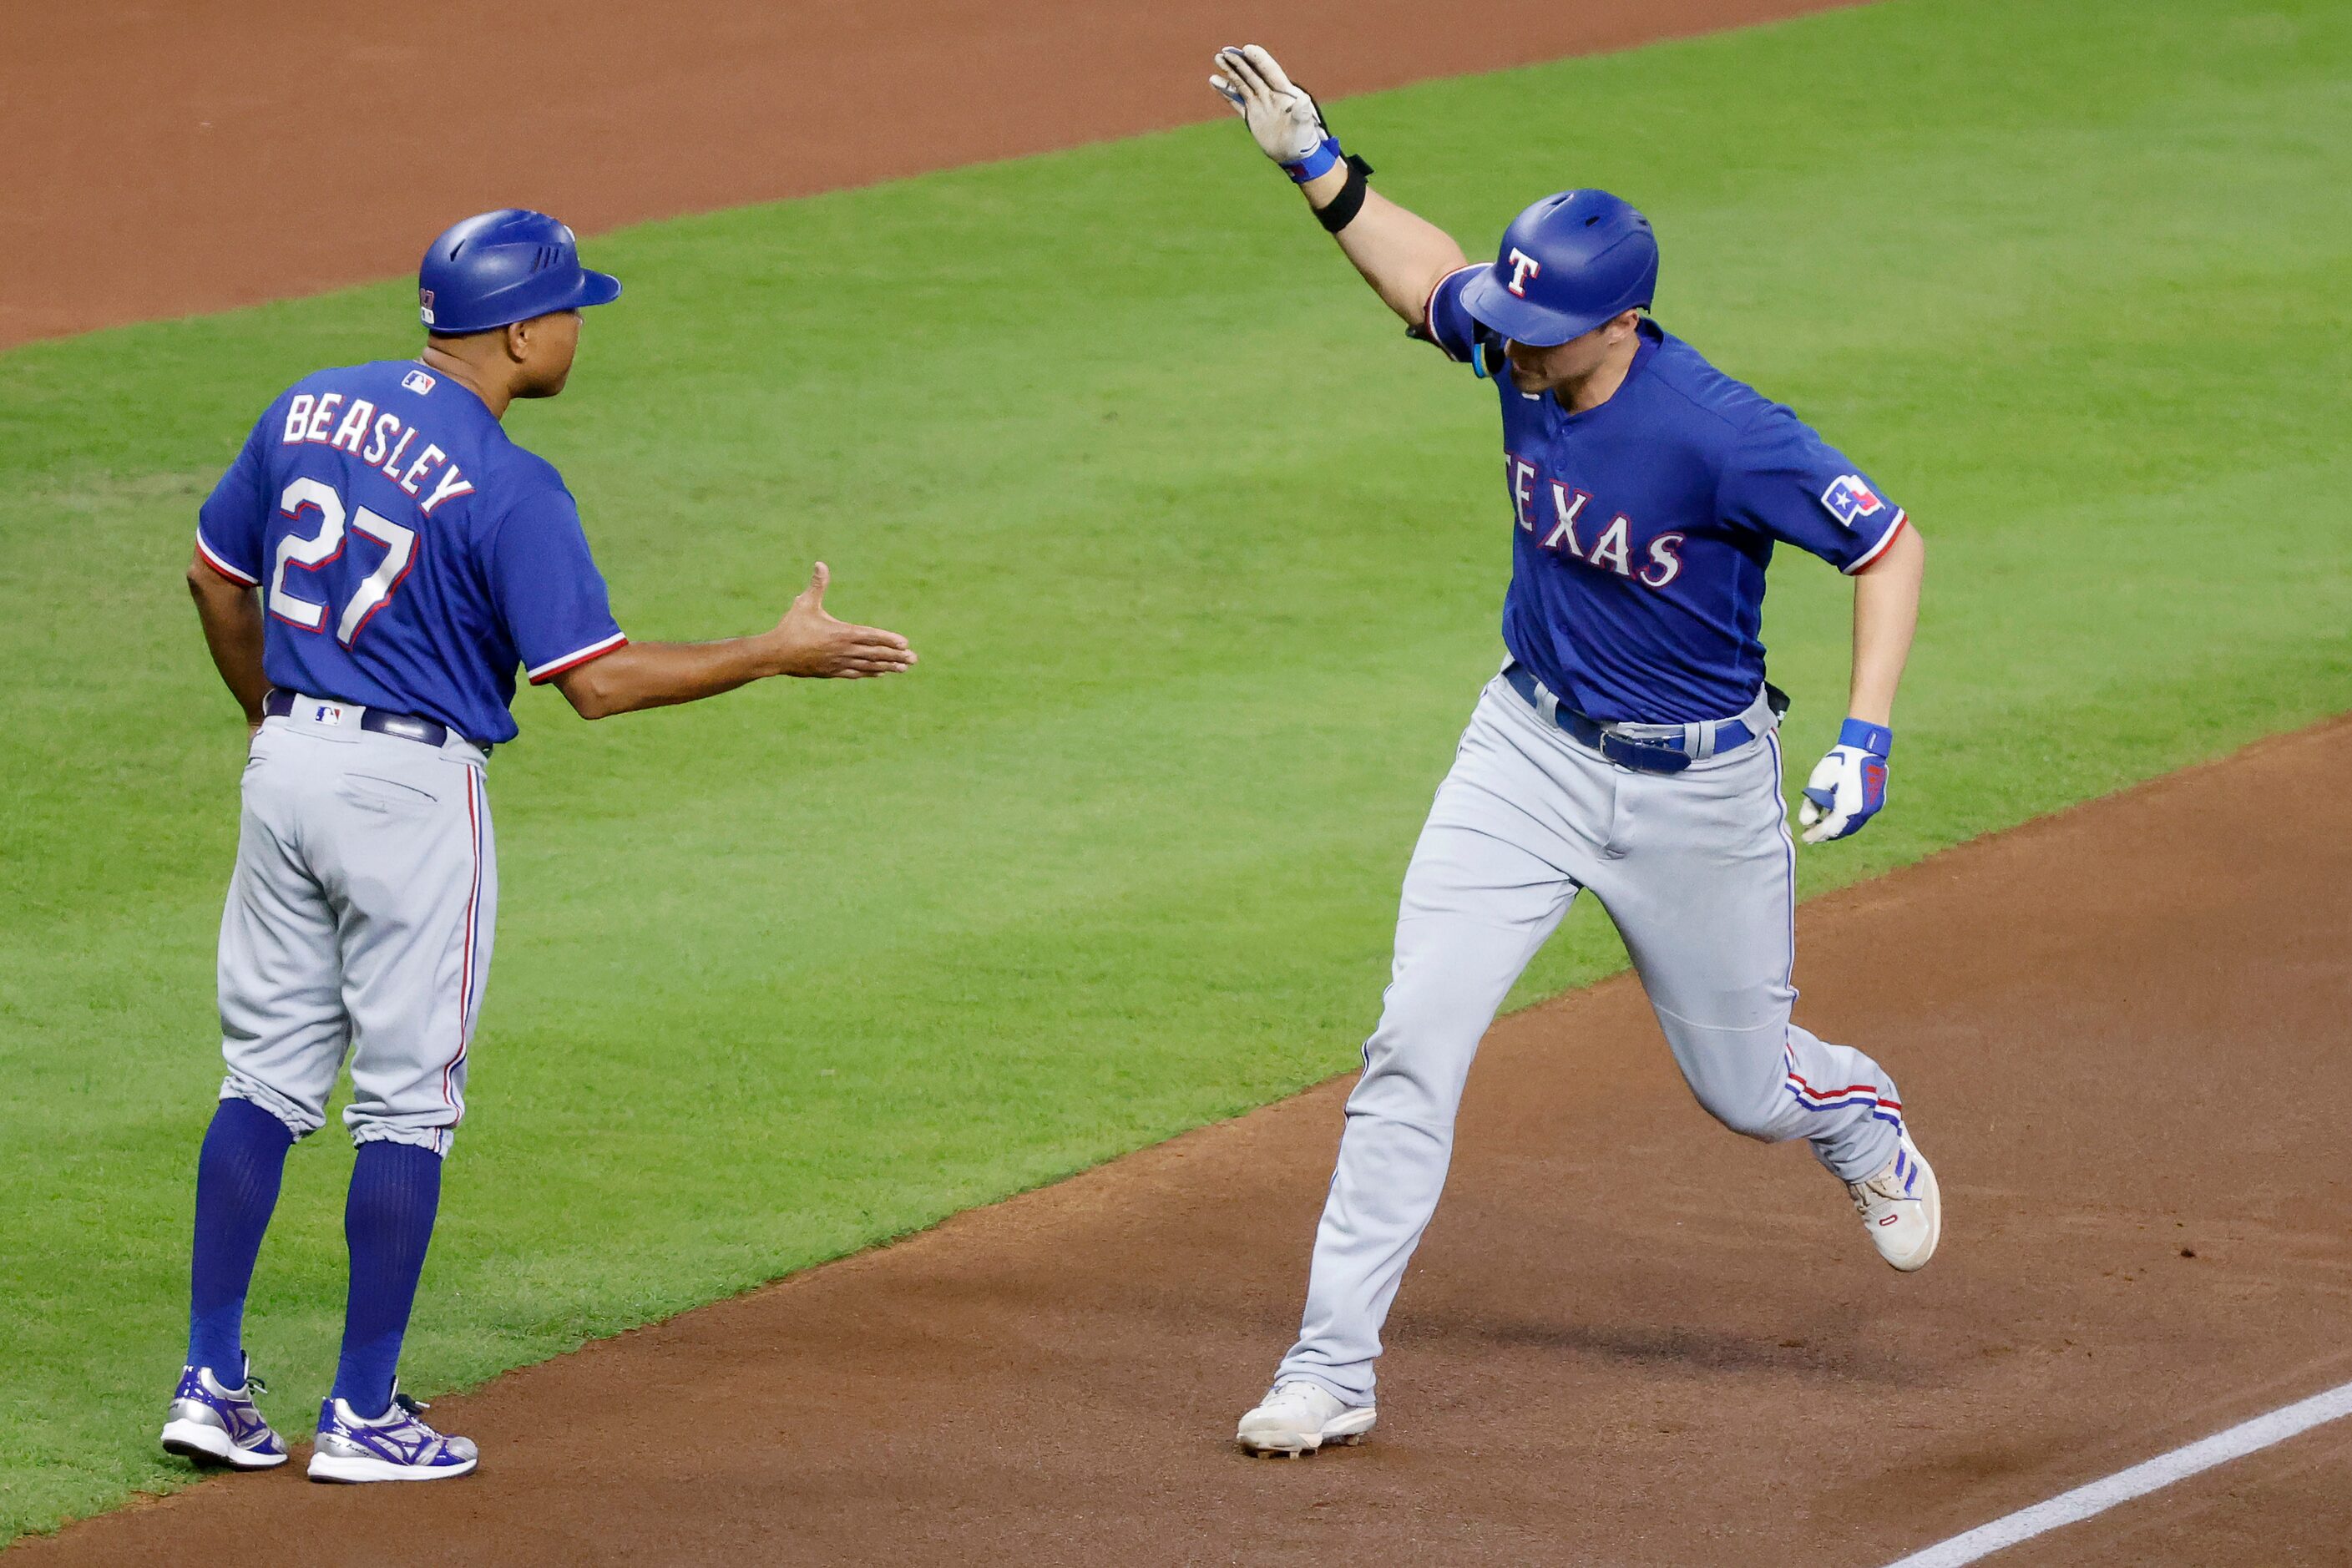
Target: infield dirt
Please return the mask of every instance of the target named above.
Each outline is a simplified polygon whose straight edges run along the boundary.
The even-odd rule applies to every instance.
[[[505,1377],[435,1412],[486,1451],[476,1478],[424,1488],[321,1489],[287,1470],[220,1480],[19,1544],[26,1565],[243,1563],[264,1542],[300,1542],[303,1561],[476,1563],[1570,1563],[1685,1568],[1763,1562],[1870,1566],[2352,1376],[2352,1192],[2344,1176],[2352,992],[2352,721],[2340,721],[1949,852],[1801,911],[1801,1017],[1893,1063],[1947,1195],[1944,1247],[1927,1272],[1899,1278],[1876,1261],[1840,1190],[1797,1147],[1759,1148],[1719,1131],[1688,1100],[1635,984],[1622,977],[1502,1021],[1470,1082],[1450,1192],[1399,1298],[1370,1443],[1296,1462],[1244,1458],[1229,1434],[1290,1336],[1348,1084],[1339,1081],[869,1253]],[[2349,1422],[2003,1556],[2003,1563],[2346,1563]]]
[[[1291,1333],[1347,1086],[1341,1081],[867,1254],[503,1378],[435,1412],[486,1449],[478,1478],[434,1488],[312,1489],[298,1472],[229,1478],[16,1545],[25,1563],[1479,1563],[1874,1564],[2352,1375],[2352,1194],[2344,1179],[2352,985],[2352,723],[2337,722],[1952,852],[1802,910],[1801,1016],[1893,1065],[1948,1195],[1944,1253],[1916,1279],[1876,1264],[1839,1190],[1796,1149],[1762,1150],[1721,1132],[1688,1101],[1635,986],[1622,978],[1505,1020],[1470,1084],[1454,1183],[1392,1319],[1381,1426],[1367,1447],[1293,1463],[1244,1459],[1228,1438]],[[1312,5],[1119,7],[902,0],[818,9],[687,8],[643,28],[620,6],[362,8],[268,4],[232,31],[191,14],[45,11],[0,65],[0,120],[19,156],[0,211],[0,343],[398,274],[450,214],[514,200],[552,206],[589,230],[1200,120],[1206,46],[1241,35],[1315,40],[1317,86],[1334,95],[1816,8],[1738,0],[1454,7]],[[2002,1563],[2352,1563],[2348,1422],[2000,1558]]]

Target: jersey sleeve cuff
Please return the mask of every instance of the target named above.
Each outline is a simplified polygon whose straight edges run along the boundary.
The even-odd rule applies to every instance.
[[[1877,559],[1889,548],[1907,524],[1907,513],[1898,507],[1895,519],[1877,542],[1867,552],[1842,569],[1846,575],[1857,574]]]
[[[199,530],[195,537],[196,549],[208,566],[224,577],[241,585],[250,587],[258,585],[259,578],[233,565],[209,545]]]
[[[528,679],[531,685],[542,684],[567,671],[626,645],[628,640],[625,634],[617,632],[587,646],[526,670]]]
[[[1434,317],[1435,303],[1438,293],[1450,279],[1465,272],[1480,270],[1480,264],[1471,263],[1441,275],[1433,284],[1425,301],[1423,327],[1423,335],[1451,361],[1461,363],[1465,356],[1456,354],[1439,332]]]

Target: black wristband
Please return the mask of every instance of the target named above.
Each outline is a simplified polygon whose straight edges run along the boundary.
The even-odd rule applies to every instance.
[[[1314,211],[1318,220],[1327,231],[1336,235],[1358,216],[1363,205],[1368,189],[1367,178],[1374,170],[1360,155],[1349,154],[1344,160],[1349,172],[1342,187],[1331,202]]]

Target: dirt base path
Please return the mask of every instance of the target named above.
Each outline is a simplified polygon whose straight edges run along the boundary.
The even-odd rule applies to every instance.
[[[584,230],[849,185],[1205,120],[1216,110],[1202,80],[1216,45],[1253,39],[1312,57],[1316,89],[1328,96],[1530,62],[1830,7],[1836,0],[1468,0],[1438,9],[1414,0],[1174,0],[1110,5],[1081,0],[692,0],[654,8],[616,0],[417,0],[397,6],[334,0],[243,0],[236,5],[14,5],[0,61],[0,138],[10,169],[0,187],[0,346],[126,321],[223,309],[413,270],[425,240],[457,216],[504,205],[541,205]]]
[[[502,1379],[436,1412],[486,1449],[478,1478],[428,1488],[320,1489],[287,1472],[227,1479],[23,1546],[24,1565],[245,1563],[259,1542],[300,1542],[309,1559],[456,1563],[1564,1563],[1689,1568],[1766,1562],[1867,1568],[2352,1376],[2352,1196],[2344,1116],[2352,1095],[2352,721],[2341,721],[1961,849],[1803,910],[1802,1015],[1825,1035],[1866,1042],[1895,1067],[1948,1196],[1944,1251],[1922,1276],[1898,1278],[1874,1260],[1840,1193],[1799,1148],[1763,1149],[1722,1132],[1690,1103],[1634,985],[1616,980],[1499,1025],[1472,1080],[1452,1189],[1400,1297],[1373,1441],[1299,1462],[1247,1460],[1228,1438],[1290,1334],[1347,1085],[1338,1082],[875,1252]],[[2000,1563],[2346,1563],[2352,1533],[2352,1422],[2344,1422],[2002,1557]]]

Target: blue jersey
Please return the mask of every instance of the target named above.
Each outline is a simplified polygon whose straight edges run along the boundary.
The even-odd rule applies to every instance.
[[[514,444],[473,391],[412,361],[380,362],[311,374],[274,401],[200,511],[197,547],[224,576],[261,588],[266,610],[264,670],[276,688],[436,719],[480,744],[509,741],[518,731],[509,711],[519,664],[538,683],[625,644],[571,496],[552,465]]]
[[[1891,545],[1906,518],[1864,473],[1790,411],[1714,368],[1696,351],[1645,319],[1627,378],[1605,404],[1572,414],[1549,394],[1527,397],[1500,374],[1506,486],[1515,521],[1514,570],[1504,609],[1503,637],[1509,653],[1570,706],[1600,721],[1683,723],[1735,716],[1754,701],[1763,681],[1765,647],[1759,637],[1767,567],[1776,541],[1785,541],[1855,573]],[[1453,272],[1433,289],[1424,333],[1453,359],[1475,361],[1493,337],[1463,310],[1459,294],[1479,267]]]

